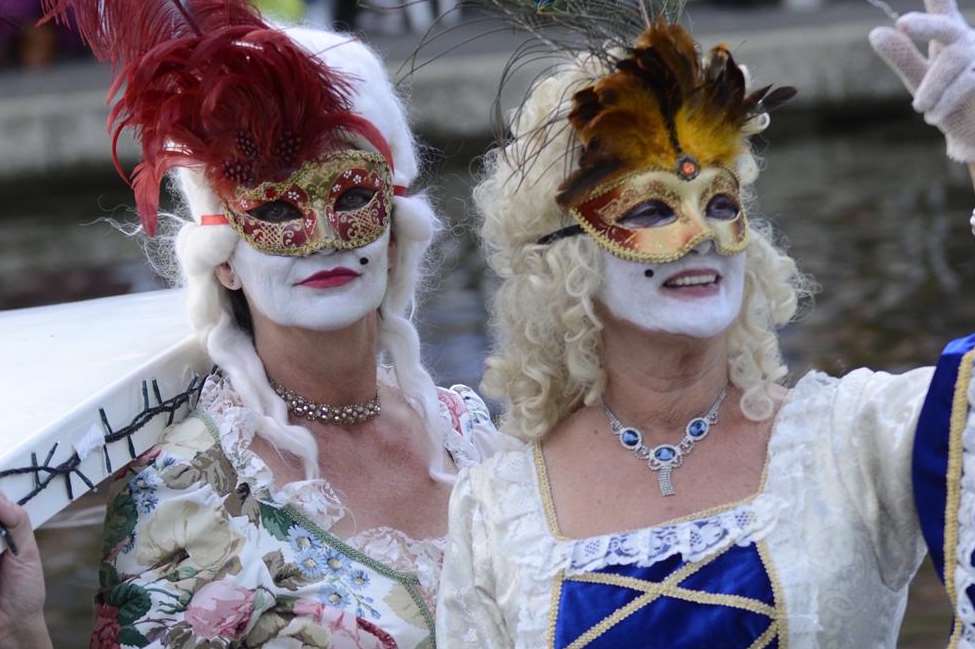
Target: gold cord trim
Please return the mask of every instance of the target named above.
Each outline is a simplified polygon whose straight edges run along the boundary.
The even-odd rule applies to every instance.
[[[277,509],[317,537],[322,541],[352,559],[371,568],[381,575],[396,581],[402,585],[422,615],[429,631],[428,641],[432,649],[436,648],[435,633],[435,619],[433,614],[429,609],[420,590],[420,580],[416,574],[400,572],[354,548],[322,528],[290,504],[283,507],[271,504]]]
[[[957,596],[955,580],[955,571],[959,526],[958,511],[961,495],[961,482],[963,463],[963,434],[967,421],[969,407],[967,394],[975,359],[975,349],[965,354],[960,361],[958,375],[954,388],[950,425],[948,458],[944,545],[944,579],[946,590],[953,609],[957,606]],[[955,620],[948,646],[949,649],[956,648],[961,638],[962,624],[956,613]]]
[[[789,633],[787,609],[779,575],[776,567],[770,556],[769,549],[766,541],[762,540],[756,543],[756,548],[772,587],[774,604],[776,609],[776,623],[779,633],[779,649],[789,649]]]
[[[784,633],[781,633],[780,622],[773,621],[767,630],[752,643],[748,649],[764,649],[778,636],[780,639],[780,646],[782,646],[782,637],[784,637]]]
[[[539,442],[534,442],[532,451],[538,484],[538,490],[540,494],[547,524],[551,534],[558,542],[572,540],[563,535],[560,529],[555,509],[550,483],[548,477],[547,468],[541,446]]]
[[[571,581],[609,585],[635,590],[643,594],[628,604],[618,609],[591,627],[565,649],[581,649],[639,610],[661,597],[667,597],[704,605],[726,606],[769,617],[770,626],[748,649],[764,649],[777,637],[781,649],[788,649],[787,615],[778,578],[764,542],[759,542],[756,547],[771,584],[774,600],[772,606],[760,600],[742,596],[696,591],[678,585],[683,581],[708,565],[727,552],[728,548],[705,560],[684,565],[661,582],[656,582],[614,574],[594,573],[566,576],[564,570],[559,573],[553,586],[553,595],[549,618],[548,647],[554,649],[558,610],[565,581]]]
[[[587,573],[566,578],[569,581],[616,586],[633,590],[646,594],[652,594],[695,603],[722,606],[744,610],[776,619],[778,614],[776,608],[756,599],[743,596],[696,591],[676,585],[667,585],[642,579],[612,574],[598,573]]]
[[[659,598],[660,594],[645,594],[632,601],[628,604],[620,608],[589,629],[565,648],[567,649],[581,649],[597,639],[611,628],[637,611]]]
[[[784,648],[784,623],[786,616],[777,596],[778,589],[773,577],[769,575],[773,585],[773,594],[776,599],[773,607],[761,601],[741,596],[709,593],[682,588],[678,584],[700,570],[727,551],[727,549],[709,560],[687,564],[659,583],[618,575],[609,575],[601,573],[589,573],[565,578],[564,572],[559,574],[553,589],[553,604],[550,616],[549,647],[554,647],[557,609],[564,581],[574,581],[610,585],[634,590],[644,593],[628,604],[618,609],[590,628],[570,644],[566,649],[581,649],[639,610],[663,596],[704,605],[727,606],[744,610],[768,617],[771,625],[749,648],[762,649],[778,636]]]
[[[662,596],[660,592],[649,593],[648,592],[618,609],[593,626],[566,647],[566,649],[581,649],[605,633],[614,626],[645,606]],[[708,562],[687,564],[674,572],[658,585],[662,587],[670,587],[684,580],[706,566]]]
[[[556,631],[559,607],[561,599],[563,586],[565,579],[565,571],[561,569],[556,576],[552,591],[552,595],[548,619],[547,645],[550,649],[554,649],[555,643],[555,635]]]

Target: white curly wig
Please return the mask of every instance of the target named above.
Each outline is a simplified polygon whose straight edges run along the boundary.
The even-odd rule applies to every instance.
[[[306,427],[289,424],[286,403],[272,390],[250,334],[241,327],[234,314],[230,292],[217,281],[215,269],[231,258],[240,239],[229,225],[200,225],[201,215],[222,212],[221,202],[198,171],[179,168],[176,183],[191,220],[181,222],[174,244],[180,284],[184,285],[192,327],[213,362],[224,371],[245,405],[259,416],[258,434],[278,448],[301,458],[307,479],[318,478],[318,448],[314,437]],[[421,364],[419,339],[411,318],[424,255],[441,225],[425,195],[395,196],[392,229],[397,242],[395,266],[380,311],[379,353],[391,364],[391,371],[380,368],[380,378],[395,384],[425,422],[431,441],[430,473],[438,479],[450,480],[443,466],[442,450],[447,424],[440,415],[436,389],[430,375]],[[375,125],[391,146],[395,170],[393,180],[395,185],[409,186],[419,173],[416,148],[402,103],[397,96],[378,56],[354,36],[297,27],[284,30],[293,40],[353,81],[353,111]]]
[[[504,402],[503,430],[524,440],[540,439],[557,423],[581,406],[599,403],[606,382],[601,359],[601,322],[594,303],[603,279],[602,257],[595,241],[587,236],[572,237],[544,246],[536,244],[540,237],[574,222],[556,203],[557,189],[573,168],[574,135],[566,120],[572,95],[607,72],[600,63],[584,55],[536,84],[510,122],[511,137],[506,145],[487,153],[484,175],[474,191],[474,199],[482,220],[481,234],[489,264],[502,280],[491,309],[495,348],[488,359],[482,387],[487,394]],[[769,388],[788,374],[780,352],[776,330],[794,318],[806,285],[793,260],[773,244],[769,226],[751,221],[747,255],[744,301],[741,314],[729,332],[729,371],[731,382],[742,390],[741,409],[752,420],[768,419],[775,409]],[[748,151],[737,161],[737,171],[746,194],[759,175],[755,157]],[[767,118],[752,125],[756,132],[767,125]]]

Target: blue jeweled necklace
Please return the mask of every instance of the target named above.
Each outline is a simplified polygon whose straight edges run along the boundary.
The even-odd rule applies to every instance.
[[[643,443],[644,433],[637,428],[625,426],[603,400],[603,408],[609,420],[612,432],[617,436],[621,445],[638,457],[646,461],[651,471],[657,472],[660,491],[663,496],[671,496],[675,494],[671,478],[672,471],[682,465],[684,457],[692,451],[696,443],[704,439],[718,420],[718,412],[728,390],[724,388],[705,414],[690,420],[686,426],[683,439],[677,444],[661,444],[651,449]]]

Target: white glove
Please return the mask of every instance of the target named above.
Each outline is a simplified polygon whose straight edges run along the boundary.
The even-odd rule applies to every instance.
[[[926,12],[911,12],[898,19],[896,30],[889,27],[878,27],[872,30],[869,36],[872,47],[897,74],[914,98],[913,108],[924,115],[925,121],[942,131],[946,139],[948,157],[961,162],[975,162],[975,33],[958,10],[955,0],[925,0]],[[928,42],[928,58],[924,57],[915,45],[913,41]]]

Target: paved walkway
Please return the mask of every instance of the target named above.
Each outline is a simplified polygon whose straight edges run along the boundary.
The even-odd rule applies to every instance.
[[[692,1],[687,10],[687,20],[704,46],[727,41],[739,61],[747,64],[757,82],[796,85],[801,91],[796,105],[805,108],[905,99],[904,92],[896,78],[871,51],[865,37],[871,27],[888,21],[884,14],[864,0],[839,0],[817,11],[799,12],[775,7],[727,9]],[[84,62],[65,64],[38,71],[7,71],[0,74],[0,150],[17,154],[0,156],[0,179],[76,166],[108,161],[107,139],[104,134],[105,92],[110,78],[106,67]],[[397,77],[409,76],[404,87],[410,96],[416,129],[423,135],[440,139],[483,138],[492,132],[492,108],[501,69],[520,38],[506,31],[478,39],[408,76],[409,65],[402,62],[416,50],[417,35],[365,35],[385,56]],[[437,45],[446,46],[482,32],[483,24],[469,19]],[[509,87],[508,103],[520,96],[539,67],[525,70]],[[921,7],[920,1],[891,0],[897,12]],[[135,155],[130,144],[122,151]]]

